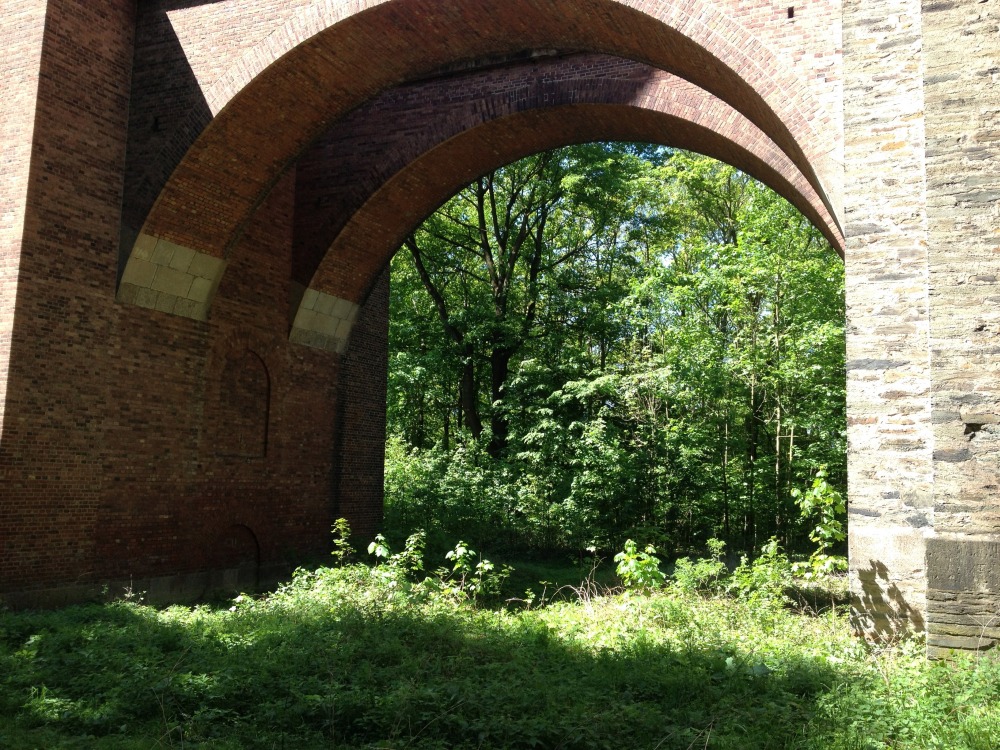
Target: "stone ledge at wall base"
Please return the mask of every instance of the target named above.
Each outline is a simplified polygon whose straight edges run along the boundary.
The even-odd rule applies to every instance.
[[[246,566],[181,574],[66,586],[0,594],[0,611],[5,607],[15,610],[36,609],[52,609],[86,603],[105,603],[111,601],[129,600],[157,606],[177,604],[191,604],[234,597],[239,594],[269,591],[290,579],[294,566],[287,563],[273,563],[259,566]]]
[[[1000,540],[995,537],[973,537],[940,536],[927,539],[928,590],[927,595],[927,654],[929,658],[947,658],[952,651],[983,651],[993,649],[1000,640]]]

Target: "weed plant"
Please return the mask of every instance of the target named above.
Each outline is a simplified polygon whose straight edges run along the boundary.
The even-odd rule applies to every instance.
[[[297,572],[291,582],[267,596],[239,596],[226,606],[155,608],[130,600],[44,612],[0,613],[0,748],[34,748],[473,748],[826,749],[833,750],[916,749],[981,750],[1000,746],[1000,662],[989,657],[927,663],[919,640],[871,647],[850,637],[843,608],[802,613],[772,592],[775,575],[747,568],[739,585],[747,589],[757,580],[771,593],[759,596],[733,586],[709,560],[684,580],[614,591],[595,583],[595,577],[554,597],[532,597],[506,603],[487,597],[493,574],[464,546],[437,575],[425,576],[413,554],[385,551],[375,567],[354,564]]]

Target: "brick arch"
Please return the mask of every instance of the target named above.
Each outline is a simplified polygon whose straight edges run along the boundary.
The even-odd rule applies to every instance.
[[[726,162],[750,174],[785,197],[825,234],[835,248],[842,253],[843,239],[810,186],[784,155],[745,120],[733,119],[734,128],[722,134],[708,125],[717,117],[735,114],[723,103],[704,96],[689,97],[690,87],[684,83],[674,89],[674,106],[665,106],[669,99],[660,91],[655,109],[632,103],[576,103],[531,109],[489,120],[441,143],[414,159],[403,169],[389,177],[349,219],[331,243],[293,315],[292,341],[341,353],[346,347],[353,322],[379,273],[412,230],[449,197],[482,174],[538,151],[575,143],[602,140],[650,142],[697,151]]]
[[[173,154],[183,154],[152,204],[124,270],[118,299],[144,305],[151,289],[168,296],[173,313],[204,319],[225,265],[226,256],[252,214],[282,173],[338,118],[381,91],[417,77],[432,75],[457,62],[522,53],[531,49],[591,50],[636,60],[683,77],[727,103],[766,133],[804,175],[836,221],[839,210],[839,180],[833,159],[835,138],[802,79],[784,69],[778,58],[747,29],[709,0],[647,2],[643,0],[516,0],[486,14],[469,0],[360,0],[356,2],[308,6],[233,63],[228,71],[203,93],[212,118],[203,128],[198,115],[179,130],[165,153],[169,169]]]
[[[819,196],[797,168],[762,131],[725,103],[684,80],[641,63],[605,55],[577,54],[518,63],[390,89],[339,120],[299,161],[297,166],[293,282],[309,286],[319,263],[338,234],[370,197],[391,177],[438,144],[490,120],[533,109],[572,104],[622,105],[659,112],[696,124],[733,142],[737,148],[715,149],[718,159],[740,159],[745,171],[760,171],[760,178],[785,197],[821,229],[834,247],[843,251],[843,236]],[[668,142],[669,130],[647,132],[647,140]],[[741,156],[741,148],[758,157],[752,164]],[[688,147],[699,151],[700,144],[688,140]],[[433,107],[433,119],[425,114]]]

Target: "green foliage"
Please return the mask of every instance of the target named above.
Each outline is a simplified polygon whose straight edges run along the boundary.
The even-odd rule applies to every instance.
[[[781,552],[777,540],[772,538],[762,548],[758,556],[751,561],[745,555],[730,577],[727,587],[742,600],[764,611],[787,604],[789,600],[786,593],[792,583],[792,566],[786,555]]]
[[[679,558],[675,563],[673,578],[674,586],[683,593],[691,594],[700,591],[715,591],[728,575],[729,571],[723,559],[725,546],[723,541],[716,539],[709,539],[707,545],[711,556],[693,561],[687,557]]]
[[[386,532],[397,544],[415,529],[425,529],[429,551],[442,554],[450,548],[450,541],[460,537],[470,539],[472,544],[481,546],[485,543],[492,547],[546,546],[545,536],[550,526],[545,519],[533,519],[535,523],[515,525],[509,519],[526,515],[526,478],[518,478],[505,462],[491,458],[480,443],[469,443],[451,451],[440,449],[416,450],[407,448],[402,441],[391,439],[387,442],[385,484]]]
[[[502,549],[620,550],[627,537],[653,540],[661,549],[698,550],[709,537],[723,539],[734,549],[751,550],[773,535],[792,551],[805,551],[816,523],[796,507],[796,488],[814,480],[822,466],[829,491],[844,493],[846,481],[843,265],[818,233],[787,203],[739,171],[695,154],[626,144],[588,144],[541,154],[498,170],[469,185],[424,224],[393,259],[392,272],[386,500],[390,537],[401,539],[414,528],[427,528],[429,547],[441,551],[456,537]]]
[[[499,595],[504,583],[513,569],[503,565],[499,571],[491,561],[481,557],[464,542],[460,541],[444,557],[452,563],[450,571],[446,568],[439,570],[438,576],[442,591],[455,596],[466,597],[474,602],[482,595]]]
[[[396,553],[392,552],[383,534],[377,534],[374,540],[368,545],[368,552],[378,560],[378,564],[372,569],[372,574],[381,578],[391,586],[407,585],[415,580],[424,569],[424,556],[426,541],[426,535],[421,529],[408,536],[403,551]]]
[[[638,550],[634,541],[628,538],[625,543],[624,549],[615,555],[616,572],[625,587],[648,592],[662,587],[665,581],[665,575],[660,569],[660,561],[656,554],[656,548],[652,545],[647,545],[642,551]]]
[[[265,597],[240,596],[228,607],[173,607],[161,610],[129,601],[44,612],[5,612],[0,622],[0,746],[13,749],[81,747],[107,749],[166,747],[244,748],[417,748],[629,747],[820,750],[978,750],[995,747],[1000,715],[1000,661],[991,657],[927,663],[919,641],[872,649],[850,637],[844,614],[805,616],[780,608],[764,611],[750,599],[694,596],[673,588],[641,596],[597,596],[581,602],[562,601],[528,610],[483,609],[466,597],[433,596],[419,586],[394,586],[362,565],[297,572],[291,582]],[[466,546],[466,570],[476,568]]]
[[[350,563],[355,553],[354,548],[350,542],[351,532],[350,526],[347,520],[343,518],[337,518],[331,530],[332,546],[331,555],[336,566],[341,566]]]
[[[815,519],[816,525],[808,536],[817,546],[819,552],[825,552],[838,542],[843,541],[846,537],[845,521],[846,515],[846,503],[842,493],[832,486],[827,480],[827,466],[820,466],[810,488],[804,493],[797,488],[792,490],[792,496],[801,509],[802,516],[807,519]]]
[[[499,569],[489,560],[481,557],[462,540],[444,555],[452,566],[437,569],[433,577],[423,575],[426,544],[426,533],[419,529],[408,537],[402,552],[393,553],[383,534],[378,534],[367,549],[378,561],[370,573],[392,588],[400,587],[411,595],[429,594],[436,597],[467,599],[475,603],[483,596],[497,596],[513,569],[504,565]]]
[[[825,577],[837,573],[846,571],[848,566],[846,557],[828,554],[828,550],[846,538],[846,504],[843,494],[833,487],[827,480],[826,466],[820,466],[810,488],[804,493],[797,488],[792,490],[792,496],[801,509],[801,515],[805,519],[814,521],[816,525],[808,536],[817,546],[806,563],[798,563],[793,566],[793,571],[798,575],[808,580]]]

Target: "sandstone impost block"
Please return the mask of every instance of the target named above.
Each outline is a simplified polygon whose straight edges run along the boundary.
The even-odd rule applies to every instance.
[[[346,351],[352,328],[358,317],[361,308],[357,304],[308,287],[303,293],[294,320],[289,338],[292,342],[341,354]]]
[[[226,265],[225,261],[163,239],[140,233],[125,269],[118,290],[117,300],[121,303],[152,309],[198,320],[205,320]]]

